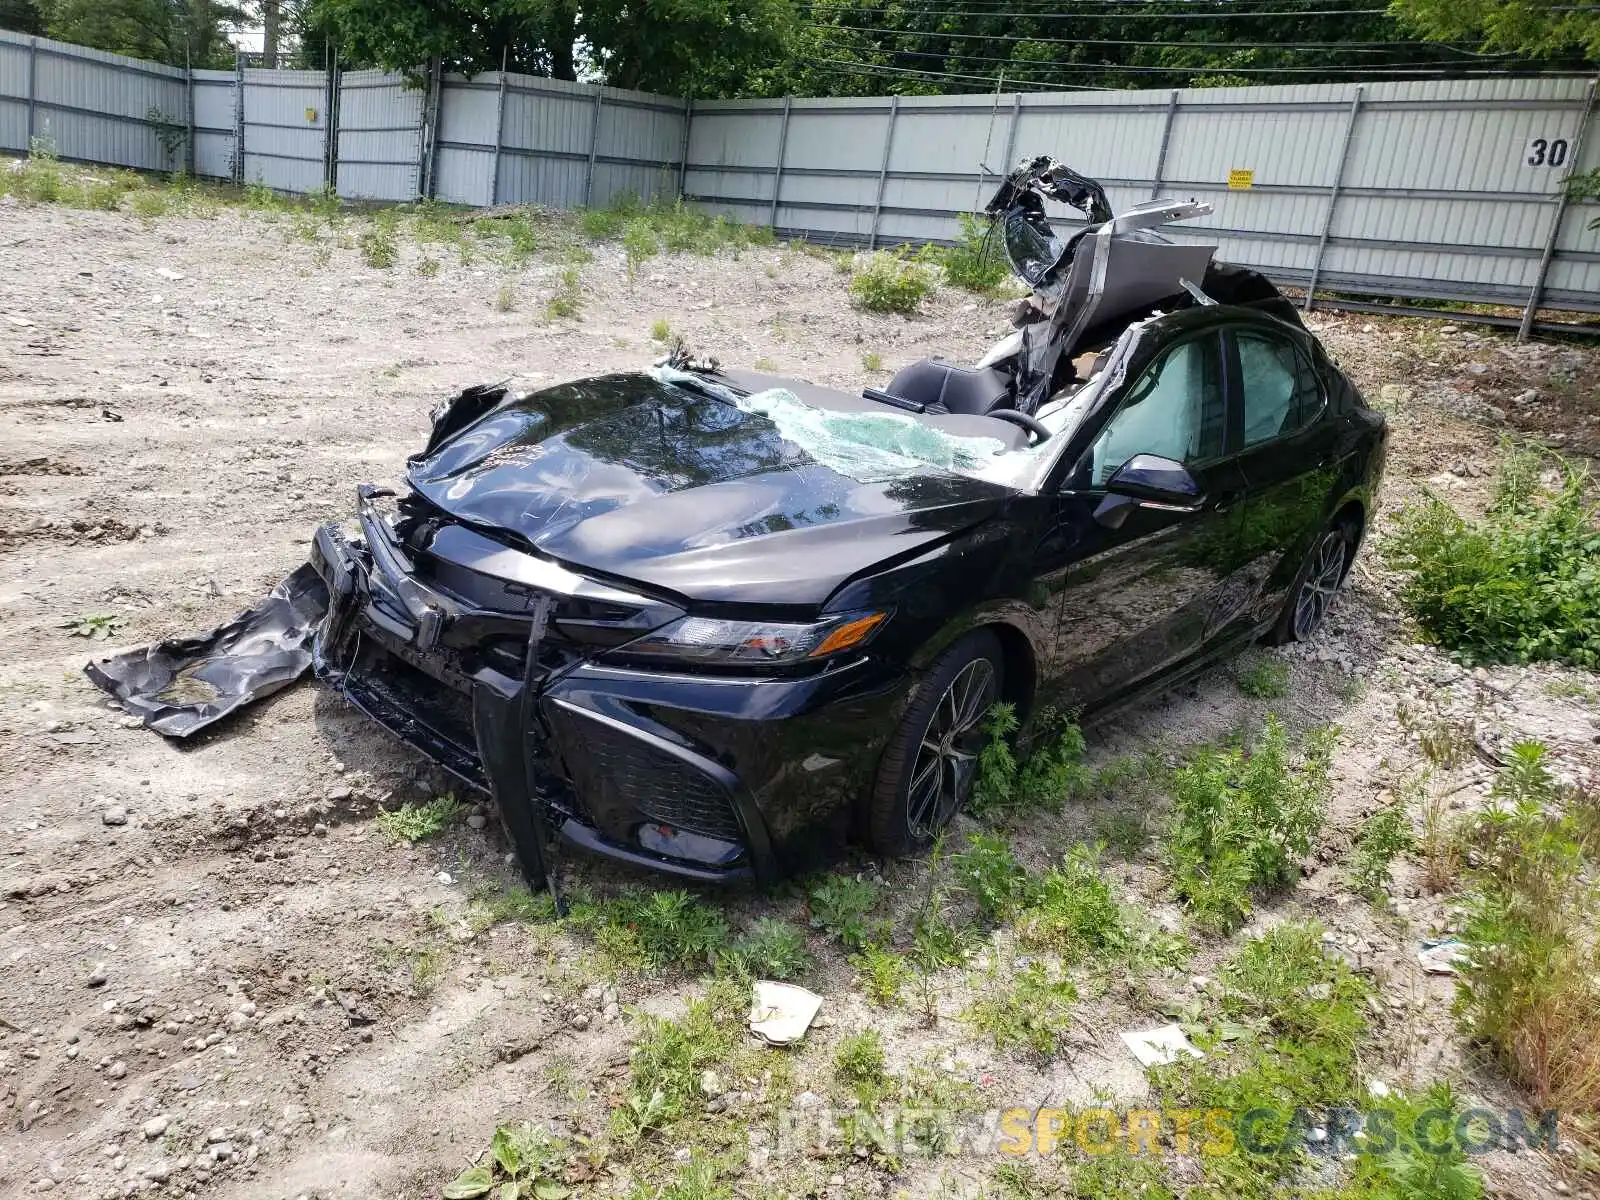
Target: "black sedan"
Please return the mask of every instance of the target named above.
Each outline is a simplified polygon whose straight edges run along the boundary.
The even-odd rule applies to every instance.
[[[1035,413],[950,412],[788,380],[691,364],[567,383],[530,394],[470,388],[441,410],[399,493],[362,487],[358,529],[320,528],[311,559],[333,600],[316,642],[317,672],[383,725],[494,798],[523,861],[537,878],[553,839],[695,880],[770,879],[807,867],[852,838],[890,856],[922,850],[971,794],[984,716],[995,702],[1088,715],[1173,682],[1253,642],[1305,639],[1317,630],[1365,534],[1381,472],[1386,428],[1280,297],[1261,303],[1187,303],[1124,325],[1077,359],[1065,385]]]

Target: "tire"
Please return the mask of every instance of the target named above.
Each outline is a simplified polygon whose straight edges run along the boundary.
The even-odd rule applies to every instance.
[[[1332,525],[1317,538],[1296,576],[1285,603],[1270,633],[1263,639],[1269,646],[1309,640],[1321,626],[1347,575],[1353,559],[1358,531],[1346,520]]]
[[[868,832],[873,849],[887,856],[909,856],[925,851],[970,797],[976,774],[977,756],[984,743],[983,721],[991,705],[1002,697],[1003,663],[1000,643],[994,634],[980,629],[963,637],[940,656],[930,668],[900,724],[885,747],[870,805]]]

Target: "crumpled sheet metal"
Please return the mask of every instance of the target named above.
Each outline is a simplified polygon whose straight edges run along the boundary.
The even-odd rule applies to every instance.
[[[276,585],[264,602],[204,636],[167,641],[93,662],[84,667],[89,680],[116,698],[146,726],[170,737],[185,738],[246,704],[282,689],[300,678],[312,663],[311,639],[327,611],[329,598],[324,582],[308,562]]]

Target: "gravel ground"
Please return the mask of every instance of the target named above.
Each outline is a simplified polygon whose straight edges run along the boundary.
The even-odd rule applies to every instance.
[[[691,989],[675,977],[597,979],[582,944],[545,928],[469,922],[469,893],[515,879],[493,822],[474,819],[414,849],[391,845],[371,818],[378,807],[437,793],[441,779],[318,687],[291,688],[191,746],[167,743],[108,705],[80,674],[89,654],[210,628],[248,606],[300,561],[317,522],[349,513],[355,482],[391,478],[423,438],[429,407],[467,382],[512,377],[529,384],[645,364],[657,318],[724,360],[853,387],[931,352],[971,358],[1001,330],[1002,308],[942,289],[914,319],[853,312],[833,256],[774,247],[714,258],[654,258],[628,284],[618,248],[602,246],[582,270],[584,310],[572,321],[542,315],[563,264],[536,258],[520,269],[405,242],[395,268],[371,270],[349,242],[308,246],[283,221],[237,211],[143,224],[123,214],[0,205],[0,565],[0,827],[6,834],[0,865],[0,1194],[426,1197],[482,1149],[497,1119],[537,1119],[574,1131],[598,1129],[625,1076],[632,1009],[672,1013]],[[1483,755],[1524,735],[1545,738],[1567,777],[1591,784],[1600,765],[1593,675],[1548,668],[1464,671],[1419,641],[1390,604],[1394,584],[1369,552],[1324,637],[1285,652],[1294,686],[1279,707],[1297,727],[1332,720],[1344,727],[1331,825],[1297,895],[1270,914],[1313,913],[1381,988],[1373,1019],[1389,1052],[1370,1069],[1394,1087],[1440,1077],[1494,1104],[1513,1100],[1452,1038],[1449,981],[1420,973],[1414,944],[1452,916],[1402,868],[1397,912],[1379,913],[1347,892],[1338,864],[1355,827],[1419,755],[1398,708],[1471,718]],[[1594,355],[1421,323],[1316,315],[1331,353],[1395,414],[1388,504],[1425,484],[1478,504],[1503,423],[1557,434],[1574,451],[1597,452]],[[1013,1062],[966,1038],[957,1022],[865,1009],[838,954],[817,947],[826,1017],[795,1068],[826,1063],[839,1035],[870,1023],[884,1029],[893,1063],[927,1056],[975,1080],[999,1106],[1141,1095],[1144,1083],[1114,1036],[1191,988],[1183,972],[1111,993],[1084,1016],[1072,1056],[1045,1068]],[[1269,706],[1242,696],[1225,668],[1095,731],[1094,754],[1219,737]],[[835,1163],[753,1165],[748,1181],[791,1194],[969,1193],[992,1163],[964,1160],[891,1174]],[[1588,1189],[1566,1159],[1493,1156],[1485,1164],[1504,1195]],[[1157,862],[1147,853],[1114,870],[1127,897],[1170,919]],[[1095,814],[1070,812],[1022,838],[1020,856],[1039,863],[1090,827]],[[1490,768],[1474,756],[1438,781],[1461,806],[1485,792]],[[789,893],[725,900],[735,925],[771,908],[804,917]],[[72,627],[94,613],[118,615],[108,639],[86,642]],[[888,863],[886,876],[909,893],[923,866]],[[953,1015],[965,983],[953,972],[935,1008]],[[609,867],[575,864],[582,882],[607,887]],[[417,272],[425,253],[443,259],[434,275]]]

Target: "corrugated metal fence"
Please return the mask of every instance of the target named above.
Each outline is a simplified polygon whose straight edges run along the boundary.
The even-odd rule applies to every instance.
[[[535,203],[556,207],[606,203],[623,194],[676,196],[681,180],[688,106],[683,100],[498,71],[468,78],[426,70],[416,87],[399,75],[379,71],[215,70],[188,71],[0,30],[0,150],[27,151],[36,136],[48,140],[63,159],[151,170],[187,169],[196,174],[305,194],[331,186],[346,199],[405,202],[426,195],[464,204]],[[166,151],[161,130],[178,130],[177,151]]]
[[[1048,153],[1105,182],[1115,207],[1161,195],[1210,200],[1213,217],[1172,229],[1175,237],[1219,242],[1221,258],[1258,267],[1280,283],[1367,295],[1506,304],[1600,311],[1600,235],[1586,228],[1596,208],[1568,205],[1560,183],[1570,172],[1600,166],[1593,83],[1579,78],[1493,79],[1168,91],[696,102],[496,71],[468,78],[424,69],[415,84],[379,71],[185,71],[0,30],[0,149],[26,150],[34,136],[49,138],[63,158],[223,177],[303,193],[331,185],[345,198],[396,201],[428,196],[465,204],[603,205],[621,194],[672,195],[793,236],[858,246],[951,239],[958,214],[979,208],[996,182],[992,173],[1024,154]]]
[[[1583,78],[1538,78],[1136,92],[699,102],[695,105],[684,191],[692,201],[817,240],[862,245],[950,239],[959,214],[982,206],[996,183],[991,171],[1024,155],[1051,153],[1106,184],[1114,208],[1160,196],[1201,199],[1216,206],[1211,218],[1171,228],[1174,238],[1219,242],[1219,257],[1258,267],[1280,282],[1377,295],[1523,304],[1543,274],[1546,305],[1600,310],[1600,238],[1585,229],[1595,210],[1568,210],[1559,185],[1571,171],[1600,165],[1600,136],[1584,137],[1594,90]]]

